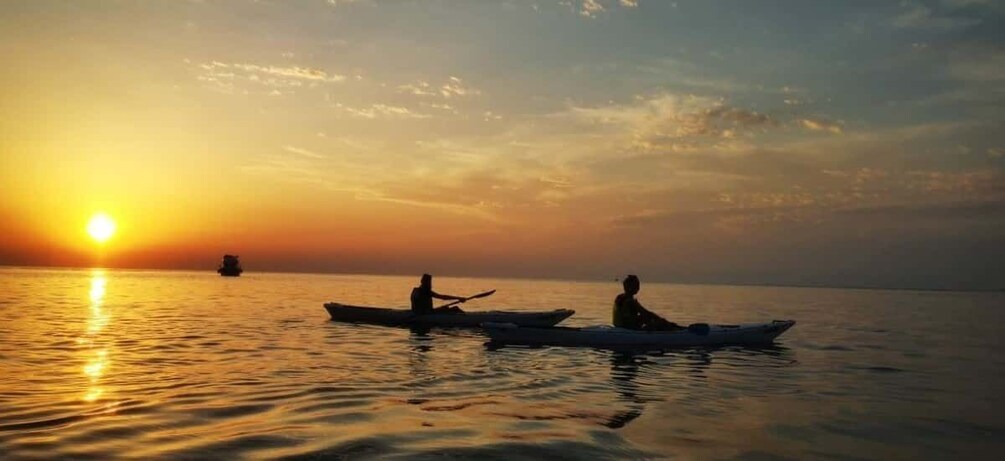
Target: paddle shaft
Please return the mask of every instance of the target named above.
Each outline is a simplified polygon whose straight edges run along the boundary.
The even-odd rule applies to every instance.
[[[481,293],[465,298],[461,300],[456,300],[438,307],[435,309],[439,309],[453,306],[466,301],[472,299],[480,298],[489,296],[495,293],[495,289],[489,291]]]
[[[489,291],[471,296],[463,299],[464,302],[470,299],[480,298],[489,296],[495,293],[495,289]],[[450,307],[459,303],[463,300],[457,300],[450,303],[438,307],[433,310],[440,309],[446,307]],[[415,319],[419,314],[411,313],[413,314],[402,321],[402,323],[407,323]]]

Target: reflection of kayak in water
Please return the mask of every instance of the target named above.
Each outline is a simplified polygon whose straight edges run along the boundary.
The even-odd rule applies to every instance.
[[[525,312],[492,311],[464,312],[436,312],[418,315],[407,309],[396,309],[345,305],[337,303],[328,303],[323,305],[334,321],[355,322],[388,325],[411,325],[457,327],[476,327],[484,323],[504,323],[518,326],[547,327],[555,325],[573,314],[574,310],[560,309],[551,311]]]
[[[670,348],[677,347],[735,345],[753,345],[768,344],[795,324],[792,320],[776,321],[768,323],[729,325],[717,325],[695,324],[685,329],[673,331],[641,331],[605,326],[577,328],[559,327],[542,328],[522,327],[514,324],[488,323],[482,325],[493,342],[508,344],[571,346],[610,348],[635,347]]]

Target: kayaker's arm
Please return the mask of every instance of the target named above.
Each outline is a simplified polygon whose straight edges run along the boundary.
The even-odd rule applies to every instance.
[[[638,316],[644,321],[648,321],[654,318],[660,318],[660,316],[644,308],[641,304],[636,301],[636,307],[638,312]]]
[[[445,300],[452,300],[464,302],[467,298],[450,295],[441,294],[431,291],[431,296],[438,299]]]
[[[659,315],[644,308],[641,304],[636,301],[636,306],[638,309],[638,315],[643,323],[651,327],[656,327],[660,329],[672,329],[681,328],[678,324],[669,321]]]
[[[635,313],[638,319],[645,323],[649,323],[653,321],[653,319],[657,319],[664,320],[660,316],[643,307],[639,301],[633,298],[632,300]]]

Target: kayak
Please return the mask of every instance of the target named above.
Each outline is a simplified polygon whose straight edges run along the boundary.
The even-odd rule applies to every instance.
[[[410,325],[456,327],[477,327],[485,323],[502,323],[517,326],[540,327],[550,327],[573,315],[575,311],[567,309],[559,309],[551,311],[523,312],[499,311],[446,312],[418,315],[413,313],[408,309],[397,309],[346,305],[332,302],[323,305],[333,321],[366,323],[395,326],[400,325]]]
[[[580,328],[560,327],[538,328],[502,323],[485,323],[483,327],[493,343],[531,345],[574,346],[604,348],[640,347],[663,348],[701,346],[742,345],[758,345],[769,344],[795,324],[793,320],[778,320],[768,323],[757,323],[734,325],[720,325],[694,324],[685,329],[673,331],[642,331],[606,326],[597,326]]]

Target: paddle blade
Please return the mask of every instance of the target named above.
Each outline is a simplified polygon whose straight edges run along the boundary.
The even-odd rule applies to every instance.
[[[468,300],[473,299],[485,297],[489,296],[495,293],[497,291],[494,289],[489,291],[474,295],[467,298]]]

